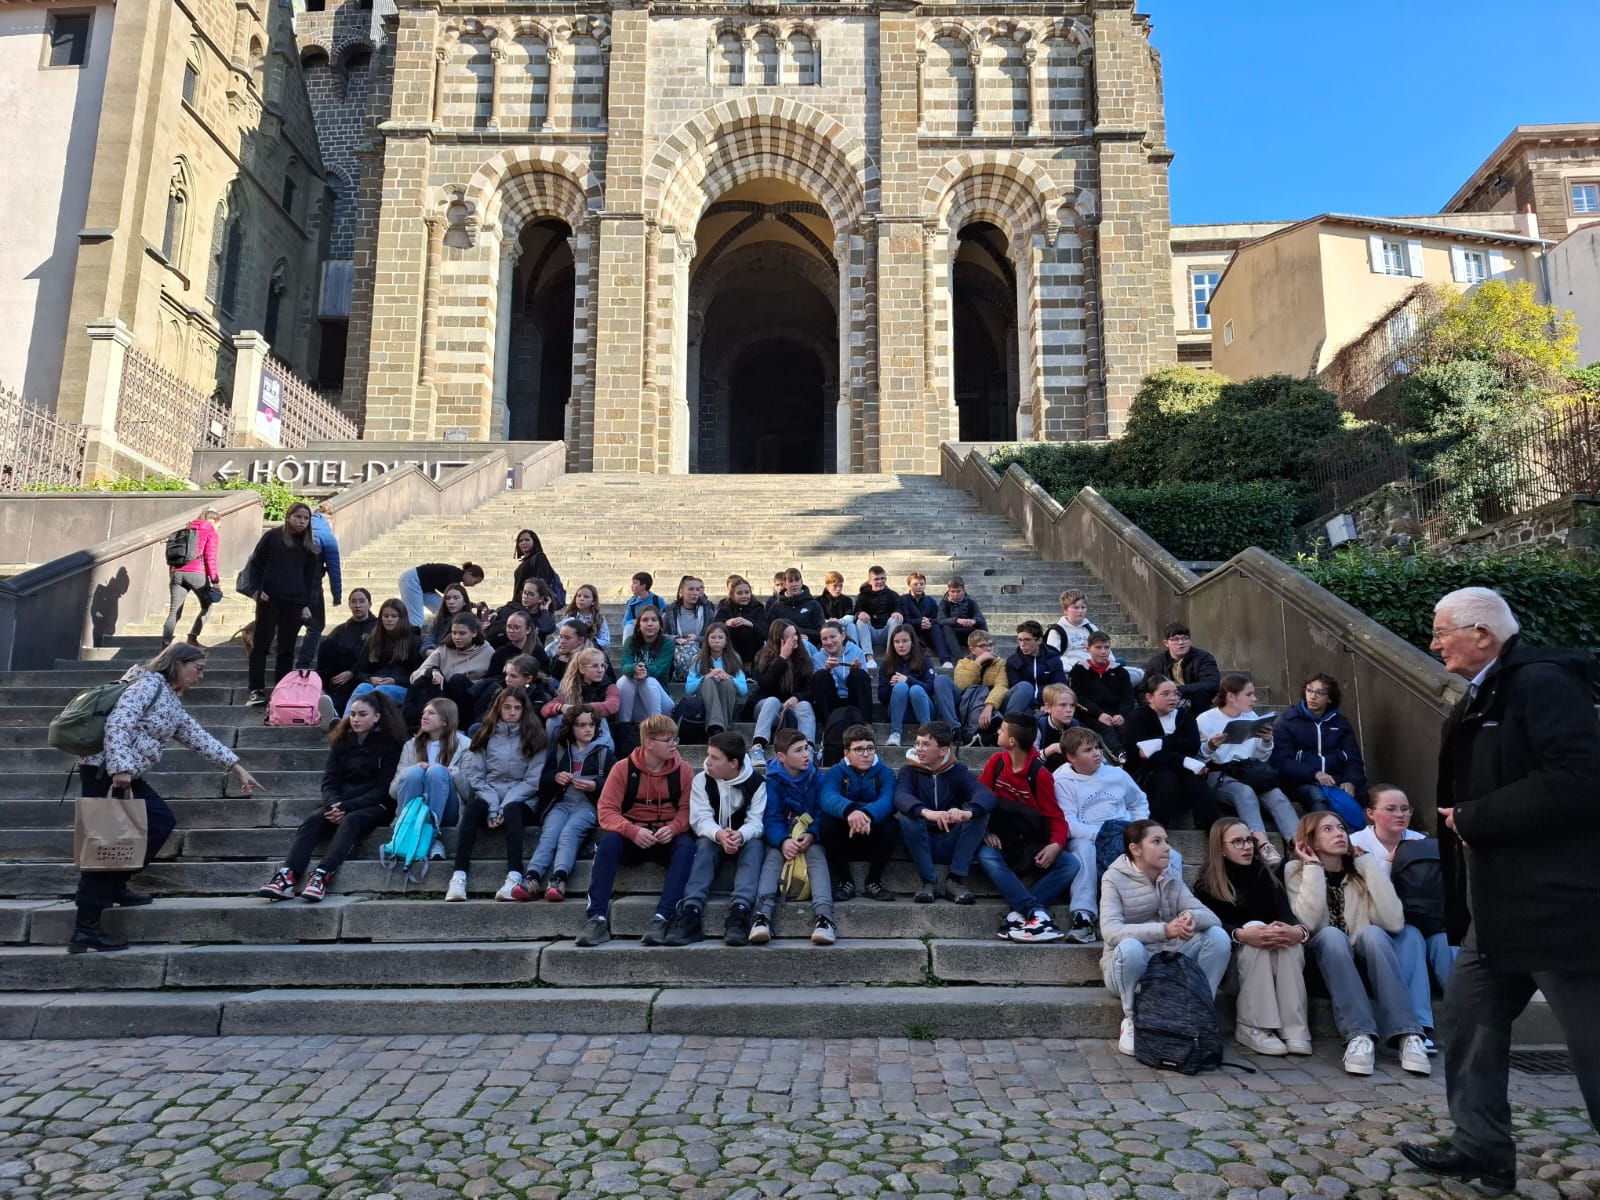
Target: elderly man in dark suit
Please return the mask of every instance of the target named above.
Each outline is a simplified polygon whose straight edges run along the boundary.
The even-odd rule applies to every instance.
[[[1600,911],[1600,730],[1581,655],[1528,647],[1505,599],[1487,588],[1464,588],[1444,596],[1436,605],[1432,641],[1448,670],[1470,681],[1469,691],[1446,720],[1441,750],[1437,807],[1450,939],[1463,947],[1447,989],[1448,1028],[1444,1050],[1449,1107],[1457,1128],[1447,1146],[1400,1145],[1405,1157],[1432,1174],[1480,1183],[1494,1195],[1514,1188],[1516,1160],[1507,1093],[1512,1023],[1538,989],[1563,1029],[1591,1119],[1600,1129],[1600,945],[1594,930]]]

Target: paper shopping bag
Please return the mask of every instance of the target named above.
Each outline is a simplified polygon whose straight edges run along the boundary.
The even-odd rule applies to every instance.
[[[75,814],[74,856],[77,867],[86,871],[135,871],[143,867],[147,848],[148,820],[144,800],[130,793],[101,796],[85,796],[77,798]]]

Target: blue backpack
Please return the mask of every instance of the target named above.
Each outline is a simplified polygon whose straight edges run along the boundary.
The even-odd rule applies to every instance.
[[[386,870],[401,869],[405,883],[420,884],[429,871],[429,856],[439,831],[437,821],[425,798],[418,796],[407,801],[393,827],[390,840],[378,850],[380,863]]]

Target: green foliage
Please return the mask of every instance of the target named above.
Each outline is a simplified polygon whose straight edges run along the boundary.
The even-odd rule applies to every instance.
[[[1556,384],[1577,366],[1578,324],[1571,313],[1537,301],[1532,283],[1490,280],[1464,293],[1444,296],[1441,311],[1426,321],[1406,347],[1406,355],[1422,366],[1465,360],[1490,364],[1509,388],[1546,387]]]
[[[1224,385],[1215,404],[1195,414],[1165,464],[1163,480],[1304,480],[1317,456],[1318,446],[1342,428],[1342,416],[1335,396],[1308,380],[1277,374]]]
[[[998,448],[990,455],[989,465],[1002,476],[1012,463],[1019,463],[1042,488],[1065,503],[1085,485],[1102,486],[1113,478],[1110,462],[1110,446],[1104,443],[1049,443],[1033,442]]]
[[[1600,558],[1576,556],[1552,549],[1469,557],[1347,546],[1320,560],[1303,555],[1293,564],[1314,581],[1419,648],[1428,649],[1434,603],[1447,592],[1466,586],[1488,586],[1500,592],[1514,610],[1528,639],[1536,644],[1600,648]]]
[[[195,488],[188,480],[171,476],[153,475],[144,477],[120,476],[113,480],[90,484],[63,485],[40,482],[24,485],[22,490],[30,492],[61,493],[185,491]]]
[[[228,491],[253,490],[261,495],[263,503],[263,518],[270,521],[282,521],[289,507],[296,503],[311,503],[286,485],[277,481],[256,482],[237,477],[225,482],[210,484],[207,490],[221,490]]]
[[[1302,505],[1294,487],[1284,482],[1255,481],[1240,483],[1173,483],[1146,489],[1104,488],[1103,497],[1176,557],[1187,560],[1224,560],[1252,545],[1278,555],[1291,550]]]
[[[1147,486],[1175,478],[1169,467],[1188,439],[1197,436],[1207,413],[1216,406],[1228,380],[1220,375],[1190,367],[1175,366],[1158,370],[1145,376],[1132,403],[1124,436],[1116,443],[1110,472],[1103,477],[1106,484],[1121,482],[1131,485]]]

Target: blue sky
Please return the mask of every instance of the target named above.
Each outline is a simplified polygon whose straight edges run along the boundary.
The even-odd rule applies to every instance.
[[[1172,166],[1172,216],[1176,224],[1300,218],[1327,210],[1392,215],[1436,212],[1516,124],[1600,121],[1600,0],[1535,0],[1516,5],[1469,0],[1218,0],[1144,0],[1164,62],[1169,141],[1177,156]]]

